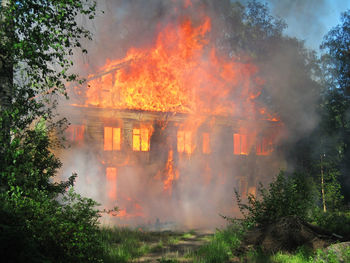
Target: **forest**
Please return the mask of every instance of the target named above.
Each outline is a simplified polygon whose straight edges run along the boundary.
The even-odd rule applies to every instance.
[[[107,11],[100,8],[98,1],[75,0],[2,0],[0,10],[0,242],[0,258],[5,262],[350,262],[350,58],[350,9],[341,13],[341,23],[331,29],[324,37],[319,52],[306,47],[304,41],[285,34],[286,22],[281,18],[273,16],[268,5],[255,1],[178,1],[178,7],[197,9],[199,14],[204,10],[221,18],[211,23],[220,56],[241,56],[240,60],[254,63],[264,78],[258,97],[259,103],[266,105],[279,117],[287,133],[280,137],[275,151],[285,156],[283,167],[275,174],[270,174],[270,183],[259,183],[255,193],[247,193],[245,197],[239,189],[232,189],[232,195],[227,191],[228,198],[240,213],[236,215],[218,214],[226,223],[225,227],[209,232],[193,229],[177,230],[147,229],[142,226],[130,227],[103,225],[100,219],[107,215],[121,213],[120,207],[102,207],[97,201],[78,192],[74,186],[80,174],[75,172],[66,180],[54,180],[64,164],[55,154],[55,149],[64,147],[56,135],[58,131],[63,134],[70,122],[56,110],[61,100],[70,101],[71,85],[84,87],[85,76],[75,72],[75,55],[90,56],[89,45],[94,39],[90,24],[106,15]],[[165,18],[168,6],[162,7]],[[149,1],[160,5],[161,1]]]

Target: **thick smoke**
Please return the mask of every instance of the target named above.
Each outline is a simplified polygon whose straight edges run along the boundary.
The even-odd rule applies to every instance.
[[[248,57],[249,52],[239,51],[244,48],[232,46],[233,30],[238,29],[230,7],[232,3],[228,0],[216,1],[174,1],[152,0],[147,1],[127,0],[98,0],[98,9],[103,10],[93,22],[81,21],[89,27],[93,34],[93,41],[85,44],[89,52],[87,56],[76,57],[76,70],[83,76],[96,72],[109,60],[123,58],[131,47],[135,48],[153,46],[158,31],[179,16],[188,16],[195,21],[201,18],[200,14],[204,12],[210,16],[212,21],[211,41],[217,44],[222,53],[240,60],[254,61],[259,70],[259,74],[265,82],[260,101],[272,111],[278,112],[282,123],[279,135],[274,138],[276,145],[283,141],[294,142],[311,131],[319,121],[315,109],[317,98],[314,93],[318,87],[304,70],[307,66],[304,58],[308,53],[298,42],[268,41],[269,46],[265,48],[266,56],[257,61]],[[106,217],[106,221],[129,224],[153,223],[158,219],[162,222],[173,222],[182,227],[202,227],[213,228],[225,222],[218,214],[229,215],[238,214],[238,210],[233,200],[234,188],[239,188],[239,178],[245,177],[248,185],[256,185],[260,181],[267,181],[285,166],[281,150],[277,150],[269,156],[242,158],[232,161],[233,152],[227,150],[227,145],[233,145],[232,131],[209,127],[213,133],[213,156],[206,159],[194,156],[182,161],[175,155],[175,163],[181,171],[178,179],[174,181],[171,195],[164,192],[158,164],[165,160],[172,143],[157,142],[156,138],[151,139],[151,144],[158,145],[160,149],[165,146],[165,151],[160,150],[154,163],[146,170],[142,164],[122,166],[118,167],[118,199],[124,200],[123,205],[111,203],[106,196],[108,185],[105,175],[105,171],[101,162],[102,157],[96,154],[102,146],[88,145],[67,151],[61,157],[64,164],[63,176],[69,176],[73,171],[78,173],[77,189],[84,194],[93,198],[109,208],[119,205],[143,216],[135,217],[126,217],[126,221]],[[250,122],[248,129],[262,131],[269,125],[260,121]],[[82,107],[78,123],[85,124],[85,112],[86,108]],[[77,121],[69,118],[71,113],[62,109],[62,113],[73,123]],[[276,2],[273,10],[287,10]],[[164,129],[172,136],[177,136],[169,130]],[[291,9],[300,7],[291,3]],[[103,143],[103,135],[98,138]],[[254,120],[256,116],[247,116]],[[96,115],[96,123],[100,117]],[[87,131],[90,135],[95,132]],[[187,2],[187,8],[183,7]],[[75,97],[71,96],[74,102]]]

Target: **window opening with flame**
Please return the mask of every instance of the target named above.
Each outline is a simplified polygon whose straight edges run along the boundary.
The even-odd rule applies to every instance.
[[[202,152],[205,154],[210,154],[211,152],[210,137],[209,133],[205,132],[202,135],[203,140],[202,143]]]
[[[149,151],[150,149],[150,132],[149,128],[145,127],[140,127],[142,128],[133,128],[133,151]]]
[[[265,155],[265,156],[270,154],[273,150],[273,146],[272,139],[270,138],[265,137],[262,137],[258,138],[256,146],[256,155]]]
[[[188,154],[191,154],[192,152],[192,133],[191,131],[187,131],[179,130],[177,133],[177,149],[179,153],[183,153],[184,152]]]
[[[106,170],[106,178],[108,198],[112,201],[115,201],[117,198],[117,168],[115,167],[107,167]]]
[[[236,132],[233,136],[234,142],[234,154],[237,155],[248,155],[248,154],[247,135],[243,134],[238,134]]]
[[[117,151],[121,150],[121,128],[113,127],[104,127],[104,151]]]
[[[83,125],[71,125],[67,128],[66,132],[66,136],[69,141],[74,142],[82,142],[84,138],[84,134],[85,128]]]

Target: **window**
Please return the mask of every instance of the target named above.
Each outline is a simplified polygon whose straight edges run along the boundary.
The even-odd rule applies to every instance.
[[[271,138],[262,137],[257,140],[256,149],[256,155],[269,155],[273,150],[273,146]]]
[[[107,151],[119,151],[121,148],[121,128],[111,127],[104,127],[104,150]]]
[[[211,150],[210,143],[210,138],[209,133],[203,133],[202,136],[203,139],[202,144],[202,152],[205,154],[210,154]]]
[[[107,167],[106,170],[106,174],[107,188],[108,198],[113,201],[117,199],[117,168],[113,167]]]
[[[233,136],[234,142],[234,154],[237,155],[248,155],[247,139],[247,135],[239,134],[235,133]]]
[[[150,133],[148,128],[142,127],[140,128],[134,128],[133,131],[133,151],[149,151],[150,149]]]
[[[67,129],[66,131],[67,139],[72,142],[82,142],[84,138],[84,133],[85,127],[82,125],[70,125]]]
[[[178,131],[177,134],[177,149],[179,153],[181,153],[185,152],[189,154],[193,153],[192,152],[192,132],[190,131]]]

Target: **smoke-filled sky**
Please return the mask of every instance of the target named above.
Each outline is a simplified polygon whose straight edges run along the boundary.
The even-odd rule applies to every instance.
[[[273,15],[279,16],[285,20],[288,26],[285,33],[289,35],[294,36],[305,41],[306,46],[313,49],[318,50],[324,36],[331,28],[337,25],[341,22],[340,19],[341,13],[344,12],[350,8],[350,0],[266,0],[268,1],[260,0],[259,2],[266,3],[266,1],[271,9]]]

